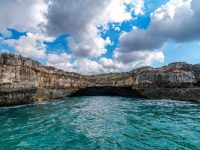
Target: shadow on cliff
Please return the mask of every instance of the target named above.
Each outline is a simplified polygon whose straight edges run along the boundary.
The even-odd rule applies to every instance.
[[[136,97],[141,97],[145,98],[144,97],[140,92],[136,90],[131,88],[132,87],[116,87],[104,86],[102,87],[86,87],[88,88],[78,90],[78,91],[71,95],[72,96],[119,96]]]

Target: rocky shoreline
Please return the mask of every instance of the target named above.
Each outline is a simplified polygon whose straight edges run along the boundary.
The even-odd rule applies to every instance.
[[[200,100],[200,64],[193,65],[182,62],[174,63],[164,66],[160,68],[144,67],[132,70],[133,71],[122,73],[112,73],[88,76],[79,74],[78,73],[68,72],[52,67],[44,66],[37,62],[31,59],[20,56],[7,53],[2,53],[0,57],[0,106],[4,106],[17,105],[31,103],[38,101],[43,101],[66,97],[75,95],[83,89],[86,95],[93,94],[89,91],[99,90],[101,87],[101,94],[112,94],[112,92],[105,91],[110,87],[110,91],[115,91],[119,93],[123,96],[138,96],[156,99],[164,99],[162,98],[170,99],[187,100],[199,102]]]

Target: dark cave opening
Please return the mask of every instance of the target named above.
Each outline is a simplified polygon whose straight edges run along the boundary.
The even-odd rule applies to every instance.
[[[145,98],[144,97],[138,90],[134,89],[133,89],[130,87],[114,87],[108,86],[105,86],[101,87],[89,87],[79,90],[70,96],[118,96],[135,97],[141,97]]]
[[[198,82],[194,84],[194,86],[199,87],[200,87],[200,81],[196,81]]]

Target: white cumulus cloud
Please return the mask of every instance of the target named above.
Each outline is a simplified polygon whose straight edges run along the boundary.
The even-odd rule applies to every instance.
[[[22,36],[18,39],[7,39],[2,42],[14,48],[18,54],[20,54],[24,56],[38,58],[42,58],[46,57],[46,44],[45,46],[44,41],[51,41],[51,39],[49,39],[40,34],[35,34],[28,32],[26,35]]]

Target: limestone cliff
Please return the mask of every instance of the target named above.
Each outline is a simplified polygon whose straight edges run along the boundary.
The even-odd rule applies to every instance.
[[[15,105],[35,102],[36,101],[41,101],[70,96],[79,91],[87,88],[112,87],[117,89],[122,88],[128,88],[132,90],[128,95],[129,96],[135,92],[137,96],[139,95],[144,97],[153,98],[167,98],[185,100],[193,100],[197,101],[200,100],[200,65],[193,65],[185,63],[175,63],[159,68],[144,67],[124,73],[113,73],[97,75],[87,76],[75,73],[63,71],[53,67],[44,66],[37,62],[28,58],[6,53],[2,53],[0,59],[0,106]],[[122,95],[125,95],[126,90],[123,90]]]

